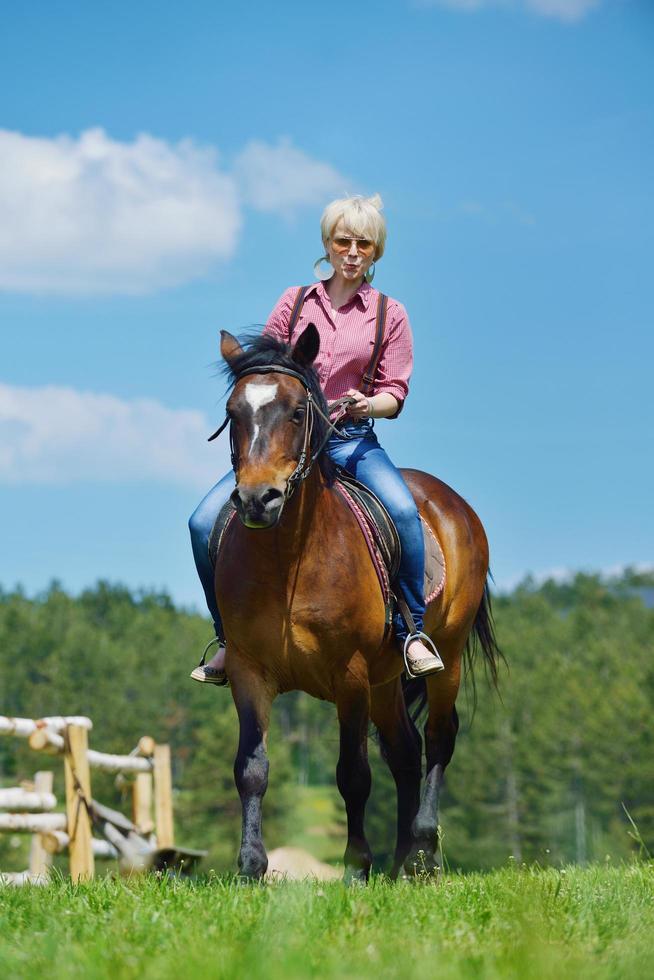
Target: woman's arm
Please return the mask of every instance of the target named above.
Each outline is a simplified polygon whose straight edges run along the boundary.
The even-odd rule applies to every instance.
[[[355,389],[350,389],[346,394],[355,399],[355,403],[348,408],[348,414],[353,418],[388,418],[397,414],[399,409],[399,403],[397,398],[388,392],[384,392],[368,397]]]
[[[297,294],[297,287],[291,287],[282,294],[269,316],[263,331],[264,334],[273,336],[276,339],[283,342],[288,342],[288,328],[295,297]]]

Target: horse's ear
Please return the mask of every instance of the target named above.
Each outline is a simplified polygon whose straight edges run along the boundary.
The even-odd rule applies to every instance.
[[[308,367],[313,363],[319,351],[320,343],[320,338],[316,326],[310,322],[297,341],[292,351],[292,359],[303,367]]]
[[[220,348],[222,356],[227,363],[231,364],[232,360],[242,354],[243,350],[237,339],[227,331],[221,329],[221,341]]]

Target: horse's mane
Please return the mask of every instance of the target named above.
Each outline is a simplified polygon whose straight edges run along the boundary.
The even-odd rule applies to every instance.
[[[278,340],[270,335],[251,332],[238,337],[244,352],[231,358],[230,363],[223,362],[221,370],[226,376],[231,388],[240,376],[255,368],[271,365],[279,366],[292,370],[303,378],[316,404],[324,414],[328,416],[327,402],[322,391],[316,371],[311,366],[303,366],[293,359],[291,345]],[[310,445],[312,456],[323,444],[328,432],[327,424],[319,414],[315,413]],[[327,452],[323,451],[318,461],[322,475],[330,486],[336,474],[335,466]]]

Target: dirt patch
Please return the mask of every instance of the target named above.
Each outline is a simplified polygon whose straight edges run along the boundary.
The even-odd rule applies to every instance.
[[[269,862],[266,878],[273,880],[283,878],[290,880],[303,880],[309,878],[316,880],[334,880],[341,877],[342,871],[315,858],[308,852],[300,848],[292,847],[281,847],[273,850],[268,854]]]

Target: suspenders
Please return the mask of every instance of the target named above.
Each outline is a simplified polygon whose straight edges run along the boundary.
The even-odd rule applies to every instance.
[[[298,290],[291,313],[291,314],[288,326],[288,343],[291,343],[292,334],[300,315],[305,297],[310,286],[303,286]]]
[[[368,397],[372,390],[380,358],[384,335],[388,301],[388,297],[381,293],[379,294],[376,317],[376,333],[371,358],[363,376],[361,390]]]
[[[368,397],[371,393],[381,354],[386,322],[388,299],[386,295],[379,293],[376,317],[375,339],[370,360],[363,375],[360,391]],[[306,294],[310,286],[304,286],[299,289],[294,301],[288,326],[288,342],[290,343],[293,331],[299,319]]]

